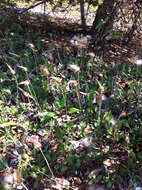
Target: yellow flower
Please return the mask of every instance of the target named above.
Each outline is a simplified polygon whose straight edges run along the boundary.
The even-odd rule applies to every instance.
[[[102,86],[100,86],[98,90],[98,92],[103,93],[104,91],[104,87]]]
[[[97,80],[99,87],[98,91],[99,93],[103,93],[104,92],[104,88],[102,84],[101,86],[101,83]]]

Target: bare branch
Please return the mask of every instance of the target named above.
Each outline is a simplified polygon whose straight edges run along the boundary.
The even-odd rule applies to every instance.
[[[42,0],[44,1],[38,2],[38,3],[27,8],[26,8],[17,14],[19,15],[17,16],[21,15],[26,12],[29,11],[29,10],[34,8],[38,6],[39,5],[44,4],[44,3],[48,1],[46,0]]]

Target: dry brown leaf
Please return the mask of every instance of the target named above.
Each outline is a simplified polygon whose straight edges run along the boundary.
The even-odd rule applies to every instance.
[[[41,143],[39,141],[39,137],[35,135],[32,136],[27,138],[27,140],[28,142],[33,144],[35,149],[39,149],[41,147]]]
[[[21,179],[20,173],[17,171],[12,172],[14,173],[9,173],[5,175],[4,179],[4,183],[7,184],[9,184],[20,183]]]

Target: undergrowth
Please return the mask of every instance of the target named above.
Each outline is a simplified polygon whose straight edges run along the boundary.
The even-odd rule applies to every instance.
[[[0,36],[0,123],[0,149],[1,153],[0,158],[1,187],[9,189],[17,189],[18,187],[24,189],[38,189],[42,186],[51,189],[59,189],[64,186],[65,189],[75,189],[81,185],[104,184],[110,189],[117,189],[119,183],[132,189],[139,185],[142,174],[142,122],[141,118],[142,112],[142,99],[141,66],[137,66],[123,62],[119,65],[113,61],[108,64],[105,63],[102,57],[97,56],[86,48],[78,48],[76,55],[68,51],[67,46],[60,49],[54,44],[54,35],[50,32],[48,35],[50,36],[48,46],[38,33],[23,33],[23,29],[20,23],[15,23],[11,27],[1,31]],[[6,28],[7,19],[3,24]],[[100,169],[98,173],[92,173],[97,170]]]

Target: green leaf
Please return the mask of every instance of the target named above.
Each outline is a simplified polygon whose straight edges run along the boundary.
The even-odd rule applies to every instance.
[[[105,23],[103,19],[100,19],[100,20],[97,25],[95,29],[98,29]]]
[[[142,160],[142,152],[139,152],[137,156],[138,156],[138,159]]]
[[[2,73],[0,73],[0,78],[4,79],[8,79],[7,75],[6,75]]]
[[[10,95],[11,95],[11,93],[10,89],[2,89],[2,92],[7,94]]]
[[[75,113],[79,113],[81,111],[79,109],[75,108],[70,108],[69,112],[70,114]]]
[[[109,189],[110,188],[111,188],[113,184],[110,180],[107,185]]]
[[[61,169],[62,172],[64,172],[68,170],[68,167],[67,166],[63,166]]]
[[[94,183],[94,179],[90,179],[92,180],[89,180],[88,184],[91,185]]]
[[[19,127],[19,123],[14,122],[12,121],[8,121],[10,122],[5,122],[1,124],[0,123],[0,127],[6,127],[13,126],[17,126],[18,125]]]
[[[58,140],[62,140],[63,136],[63,131],[61,130],[57,127],[53,128],[55,129],[56,135],[58,139]]]
[[[46,116],[50,118],[54,117],[55,115],[55,113],[53,112],[47,112]]]
[[[53,112],[42,112],[44,113],[39,113],[38,116],[43,116],[41,121],[43,122],[49,119],[54,117],[56,114]]]
[[[89,95],[88,99],[91,106],[93,103],[93,97],[95,93],[94,92],[90,92]]]
[[[103,0],[98,0],[98,4],[101,5],[103,2]]]
[[[76,168],[79,168],[81,166],[81,162],[80,159],[77,159],[76,164],[75,163]]]

